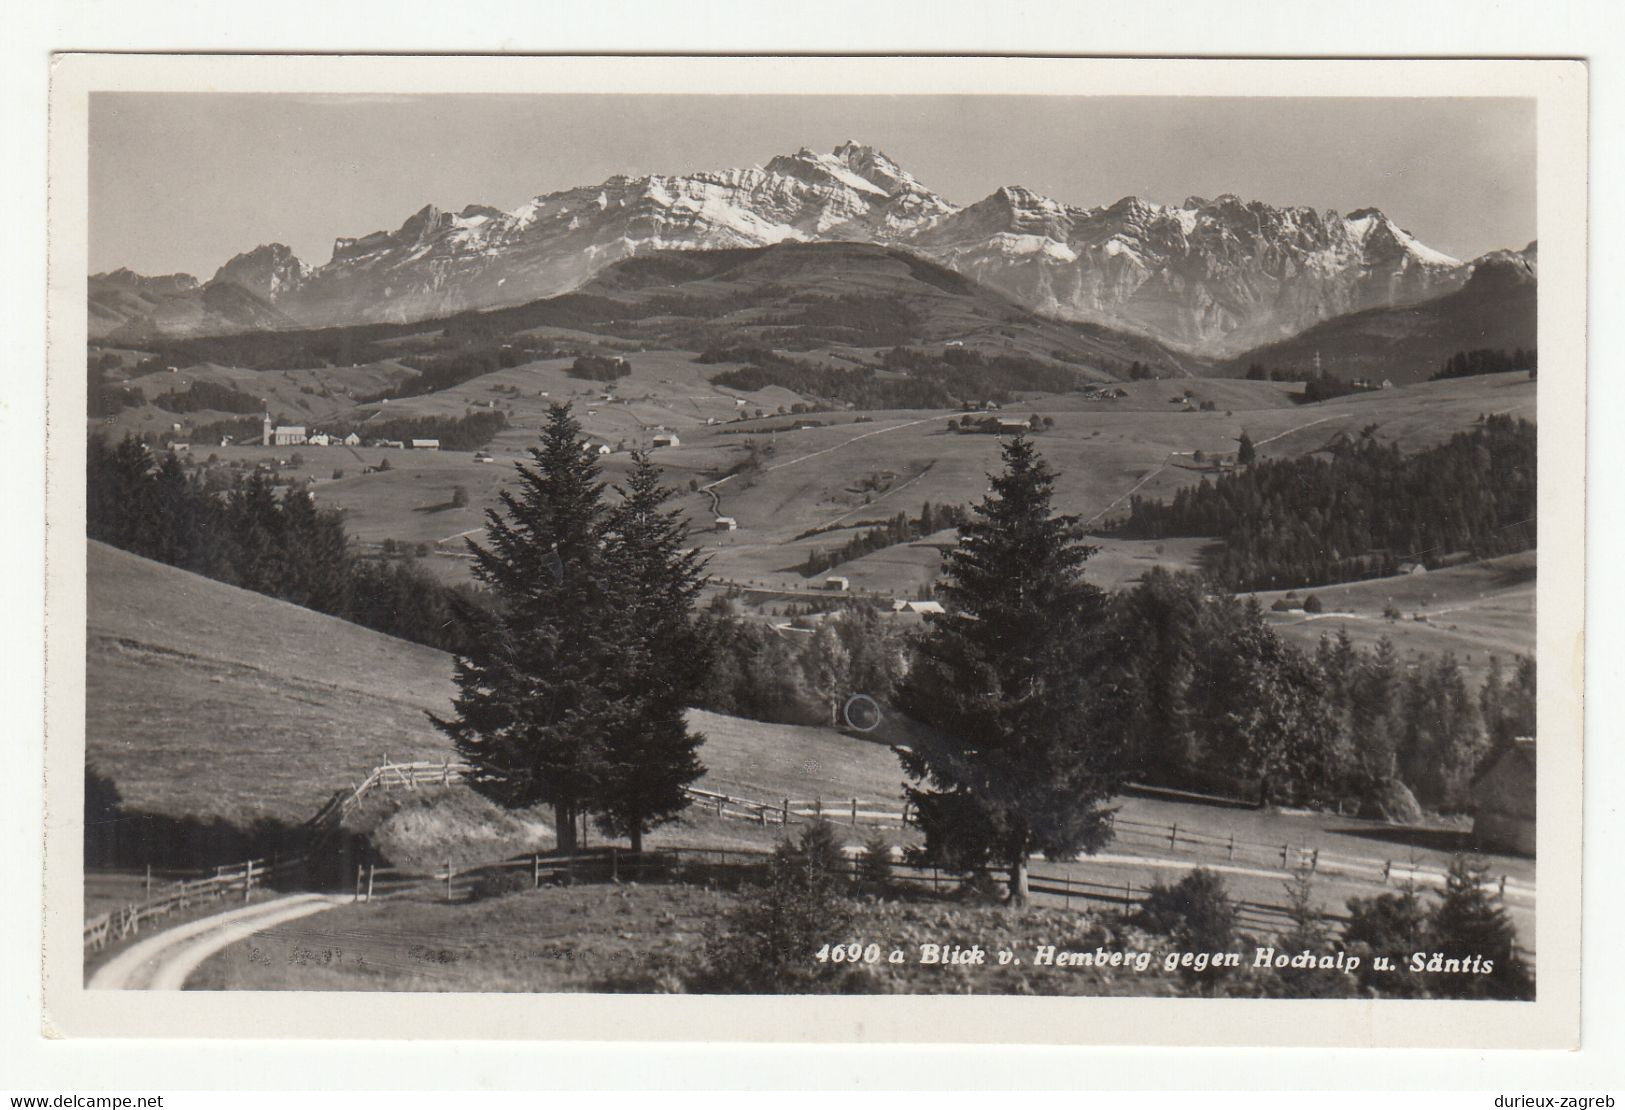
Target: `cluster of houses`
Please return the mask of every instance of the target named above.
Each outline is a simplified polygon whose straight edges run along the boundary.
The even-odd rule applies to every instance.
[[[440,450],[438,438],[418,438],[407,441],[379,439],[364,440],[354,431],[342,436],[321,432],[313,432],[301,425],[275,425],[268,413],[262,416],[261,446],[327,446],[370,447],[427,450]],[[231,445],[231,437],[227,436],[221,439],[221,446]]]

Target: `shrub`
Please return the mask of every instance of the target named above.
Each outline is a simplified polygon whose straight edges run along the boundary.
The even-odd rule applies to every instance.
[[[471,901],[483,901],[533,889],[533,877],[519,869],[503,869],[479,874],[472,883],[469,896]]]
[[[851,905],[841,894],[837,877],[824,863],[823,847],[834,839],[821,822],[810,827],[797,844],[781,842],[769,864],[765,882],[742,891],[718,928],[706,941],[704,964],[692,981],[697,989],[720,993],[826,993],[837,989],[850,974],[847,965],[820,964],[815,955],[824,944],[844,942],[852,916]]]
[[[1324,607],[1317,595],[1311,594],[1303,602],[1304,611],[1308,613],[1320,613],[1324,611]]]
[[[833,825],[828,820],[817,820],[807,826],[794,846],[782,845],[780,851],[788,851],[792,859],[798,864],[832,879],[839,879],[845,875],[846,868],[842,842]]]
[[[455,507],[459,508],[466,507],[469,502],[469,495],[467,489],[460,485],[453,488],[451,499],[451,504]]]
[[[1334,954],[1339,947],[1323,914],[1315,901],[1312,874],[1307,868],[1300,867],[1285,886],[1288,897],[1288,911],[1293,923],[1291,929],[1279,937],[1275,946],[1279,954],[1294,956],[1305,953],[1318,958]],[[1325,998],[1346,997],[1356,992],[1358,980],[1340,969],[1289,966],[1282,968],[1273,968],[1259,985],[1267,996],[1290,998]]]
[[[339,480],[343,478],[345,474],[343,469],[335,469],[332,473],[332,480]]]
[[[1157,883],[1142,902],[1133,922],[1142,928],[1169,937],[1186,950],[1216,952],[1226,950],[1236,942],[1237,911],[1227,892],[1223,880],[1215,871],[1197,867],[1171,887]]]
[[[972,905],[1000,905],[1006,900],[1006,885],[985,870],[979,869],[964,877],[957,892],[961,900]]]
[[[1403,997],[1423,997],[1426,992],[1422,978],[1409,970],[1408,955],[1422,948],[1425,937],[1427,914],[1414,888],[1407,888],[1398,893],[1384,893],[1371,898],[1353,898],[1348,901],[1349,919],[1342,933],[1346,948],[1363,960],[1358,976],[1362,986],[1388,996]],[[1372,965],[1375,955],[1385,955],[1397,961],[1392,971],[1377,972]]]
[[[890,842],[883,833],[877,832],[865,841],[864,850],[859,866],[859,880],[864,889],[873,894],[884,894],[890,890],[893,882],[893,868]]]

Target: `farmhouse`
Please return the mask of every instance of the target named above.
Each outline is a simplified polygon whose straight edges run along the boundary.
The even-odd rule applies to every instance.
[[[1478,847],[1533,856],[1535,849],[1536,821],[1536,748],[1534,738],[1520,737],[1494,754],[1474,780],[1472,790],[1475,805],[1473,838]]]
[[[315,433],[308,436],[306,442],[311,445],[324,446],[330,445],[331,441],[331,437],[325,433]]]
[[[346,446],[353,447],[360,446],[362,442],[361,437],[353,431],[345,436],[341,442]]]
[[[916,614],[942,614],[947,612],[941,603],[933,600],[906,602],[908,610]]]
[[[587,442],[582,444],[584,453],[602,456],[611,454],[612,450],[608,444],[602,443]]]
[[[720,516],[715,519],[715,531],[735,531],[738,527],[736,518],[725,516]]]
[[[824,589],[838,592],[847,591],[850,587],[850,583],[848,578],[843,576],[829,576],[824,581]]]
[[[412,439],[410,442],[411,448],[415,450],[440,450],[440,445],[439,440],[435,438],[429,438],[427,439]]]
[[[1027,421],[1009,418],[1001,418],[997,421],[996,434],[1021,434],[1031,430],[1030,426]]]
[[[301,445],[308,442],[305,426],[277,426],[272,431],[272,446]]]
[[[677,435],[670,433],[662,433],[653,436],[652,446],[656,448],[680,446],[680,441]]]
[[[1403,562],[1398,565],[1397,572],[1402,575],[1414,575],[1425,574],[1427,569],[1423,564],[1416,562]]]

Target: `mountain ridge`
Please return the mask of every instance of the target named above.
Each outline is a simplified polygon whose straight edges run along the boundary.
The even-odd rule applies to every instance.
[[[227,261],[208,284],[235,283],[302,327],[408,321],[522,303],[579,288],[613,261],[650,251],[764,246],[787,241],[848,241],[896,245],[965,274],[1045,314],[1134,332],[1197,354],[1228,355],[1295,334],[1327,318],[1370,308],[1416,303],[1460,288],[1474,267],[1428,247],[1375,208],[1343,214],[1300,206],[1281,208],[1227,194],[1165,206],[1133,195],[1093,208],[1065,204],[1019,185],[1004,185],[976,203],[960,207],[936,194],[881,151],[848,140],[826,155],[805,147],[761,166],[677,175],[612,176],[603,182],[537,195],[511,211],[474,203],[454,212],[426,204],[395,229],[336,239],[330,260],[312,267],[281,243],[264,244]],[[113,275],[96,275],[91,286],[112,284]],[[202,318],[194,326],[234,325]]]

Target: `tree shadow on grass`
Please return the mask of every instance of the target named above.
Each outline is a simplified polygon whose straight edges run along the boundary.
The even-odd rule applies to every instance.
[[[1327,830],[1343,835],[1449,854],[1472,851],[1475,847],[1471,828],[1436,828],[1409,826],[1387,826],[1350,825],[1331,828]]]
[[[303,824],[293,824],[274,818],[259,818],[248,822],[147,812],[124,806],[114,782],[86,767],[84,869],[142,869],[151,866],[155,871],[208,873],[219,867],[234,868],[249,860],[263,861],[268,888],[290,890],[336,890],[353,881],[356,867],[376,857],[367,838],[341,828],[324,834]]]

